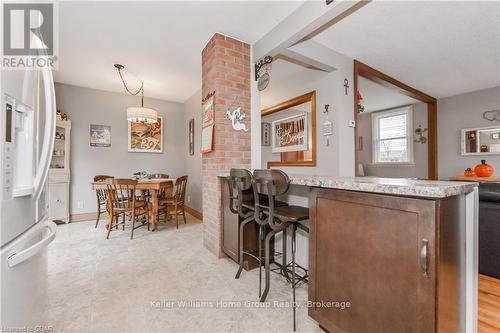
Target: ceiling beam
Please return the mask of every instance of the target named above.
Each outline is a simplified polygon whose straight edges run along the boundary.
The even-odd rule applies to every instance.
[[[346,56],[343,55],[320,43],[314,40],[310,39],[294,45],[290,47],[286,50],[285,54],[297,54],[306,59],[312,64],[319,67],[321,63],[321,68],[329,72],[335,70],[341,66],[346,60]]]
[[[361,8],[370,2],[368,0],[361,1],[338,1],[328,6],[322,1],[307,1],[270,31],[253,45],[253,55],[252,60],[255,62],[268,55],[273,57],[283,52],[289,47],[308,40]]]
[[[372,81],[380,84],[388,88],[398,92],[405,95],[426,103],[436,103],[436,98],[405,84],[400,81],[381,72],[359,61],[355,60],[354,63],[354,70],[357,75],[364,77]]]
[[[327,72],[333,72],[336,68],[327,64],[323,63],[305,55],[289,49],[286,49],[281,53],[274,57],[273,60],[281,59],[309,69],[317,70]]]

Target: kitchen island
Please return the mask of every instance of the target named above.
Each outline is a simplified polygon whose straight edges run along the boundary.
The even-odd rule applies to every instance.
[[[297,204],[297,196],[308,195],[307,202],[310,208],[308,265],[310,274],[309,285],[309,314],[325,330],[333,332],[395,332],[404,331],[427,332],[442,332],[476,331],[477,305],[477,183],[364,177],[344,178],[290,174],[291,190],[287,200]],[[342,309],[328,306],[337,302],[348,302],[350,307]]]
[[[477,184],[465,183],[364,177],[360,178],[339,178],[293,175],[292,184],[310,186],[309,205],[310,209],[309,260],[310,277],[309,284],[309,301],[320,305],[309,307],[309,313],[325,330],[339,332],[456,332],[473,331],[475,315],[477,276],[476,250],[477,246],[477,224],[475,218],[477,203]],[[350,302],[350,308],[342,310],[321,305],[329,302]]]

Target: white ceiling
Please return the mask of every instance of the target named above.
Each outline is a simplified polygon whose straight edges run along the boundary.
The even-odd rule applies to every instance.
[[[363,99],[363,104],[365,107],[365,112],[370,112],[383,110],[405,105],[419,103],[419,101],[396,91],[388,88],[375,82],[362,77],[360,77],[358,81],[358,87]]]
[[[491,87],[500,86],[500,2],[496,1],[485,2],[481,1],[439,1],[431,2],[419,1],[383,2],[379,1],[370,3],[324,32],[313,38],[318,42],[348,56],[359,60],[383,72],[435,97],[440,98]]]
[[[60,2],[59,11],[60,24],[59,29],[59,69],[54,75],[57,82],[117,92],[124,92],[113,63],[121,63],[129,70],[124,74],[132,89],[140,86],[134,76],[145,82],[145,96],[167,100],[183,102],[201,87],[201,51],[208,40],[217,31],[249,43],[254,43],[304,2],[302,1],[214,1],[192,2],[187,1],[167,2],[99,2]]]

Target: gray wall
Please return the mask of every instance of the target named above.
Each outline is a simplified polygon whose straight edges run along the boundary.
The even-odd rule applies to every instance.
[[[287,173],[313,174],[331,176],[354,176],[354,129],[348,126],[348,121],[354,118],[352,88],[348,91],[348,95],[345,95],[343,86],[345,77],[352,83],[353,69],[353,60],[339,54],[336,58],[331,59],[336,70],[329,73],[312,70],[304,75],[291,77],[285,81],[271,81],[268,87],[260,93],[261,99],[261,109],[272,106],[314,90],[316,91],[316,125],[317,147],[317,167],[279,167]],[[322,134],[322,126],[327,117],[323,112],[325,103],[330,105],[330,111],[329,120],[333,122],[333,129],[334,133],[330,138],[330,145],[326,146],[326,139]],[[260,137],[258,142],[251,143],[261,145]]]
[[[482,112],[492,110],[500,110],[500,87],[488,89],[445,98],[438,100],[438,134],[439,178],[446,179],[454,175],[461,175],[465,169],[469,167],[473,168],[483,158],[496,169],[495,174],[500,174],[500,155],[478,156],[461,156],[461,128],[468,128],[494,126],[500,126],[500,121],[491,122],[482,118]]]
[[[186,129],[185,138],[185,161],[186,173],[188,177],[186,204],[199,212],[202,212],[202,162],[200,150],[201,140],[201,90],[199,90],[184,103],[184,128]],[[188,132],[189,120],[194,118],[195,129],[194,134],[194,155],[189,155],[189,141]]]
[[[186,166],[185,156],[187,149],[184,142],[187,138],[187,124],[185,127],[184,104],[146,98],[145,105],[156,109],[164,118],[164,140],[163,153],[127,153],[127,131],[126,108],[130,106],[139,105],[140,101],[138,97],[56,83],[57,108],[67,113],[72,122],[71,139],[71,167],[70,214],[96,212],[95,192],[91,191],[89,182],[98,174],[107,174],[119,177],[131,177],[134,172],[141,171],[166,173],[173,177],[185,174]],[[89,124],[111,125],[111,148],[89,147]],[[78,202],[83,203],[83,207],[78,208]]]
[[[372,165],[372,130],[371,113],[363,113],[359,119],[359,136],[363,136],[363,149],[359,154],[359,162],[363,165],[366,176],[388,177],[397,178],[428,178],[428,144],[413,143],[414,161],[413,165],[392,166],[376,165]],[[418,103],[413,105],[413,129],[417,128],[421,124],[423,128],[427,128],[427,106],[423,103]],[[424,137],[428,137],[428,133],[425,133]]]

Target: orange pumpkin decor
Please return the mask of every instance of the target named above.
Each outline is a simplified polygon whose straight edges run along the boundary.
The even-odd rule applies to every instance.
[[[492,176],[494,172],[494,168],[490,165],[486,163],[486,160],[481,160],[481,164],[478,164],[475,168],[474,170],[477,176],[480,177],[490,177]]]
[[[476,174],[471,168],[467,168],[464,172],[464,176],[467,177],[475,177],[476,175]]]

